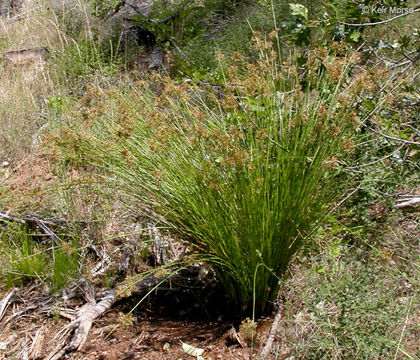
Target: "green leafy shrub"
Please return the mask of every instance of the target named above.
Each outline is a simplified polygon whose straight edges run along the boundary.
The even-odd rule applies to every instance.
[[[216,47],[229,58],[236,51],[240,51],[245,57],[259,57],[250,45],[253,38],[253,31],[259,31],[265,35],[275,30],[282,39],[280,43],[284,44],[287,40],[292,40],[292,46],[300,45],[310,40],[311,30],[314,26],[313,20],[322,17],[323,6],[316,2],[305,0],[296,5],[306,14],[306,19],[290,10],[293,4],[283,0],[277,1],[251,1],[237,2],[236,6],[230,7],[231,11],[226,13],[219,8],[216,1],[213,10],[208,10],[207,15],[211,20],[206,31],[190,39],[182,48],[184,56],[180,57],[181,69],[188,74],[208,76],[208,72],[217,71],[218,63],[213,50]]]
[[[71,83],[74,85],[80,85],[84,83],[87,77],[93,77],[97,75],[104,77],[115,75],[118,70],[119,59],[112,54],[112,50],[106,47],[94,39],[83,39],[70,43],[60,51],[54,52],[52,59],[53,66],[58,70],[53,75],[56,82],[63,84]]]
[[[118,0],[89,0],[89,4],[93,11],[94,15],[100,18],[104,18],[105,16],[108,12],[116,7],[120,1]]]
[[[54,4],[51,9],[54,24],[57,29],[57,34],[62,47],[56,47],[51,53],[51,57],[50,62],[52,66],[50,73],[55,84],[60,85],[65,88],[69,86],[74,90],[76,85],[85,86],[86,78],[95,76],[98,77],[104,77],[116,75],[121,54],[118,54],[118,41],[110,35],[106,35],[97,17],[93,14],[96,10],[100,12],[94,3],[90,4],[74,0],[70,1],[60,5]],[[109,6],[104,3],[103,6]]]
[[[328,0],[317,6],[310,2],[289,3],[291,15],[283,18],[282,25],[286,30],[287,38],[298,45],[308,45],[311,43],[319,41],[325,43],[329,41],[344,41],[354,44],[362,41],[366,26],[353,26],[348,24],[358,24],[371,23],[381,21],[381,15],[385,13],[389,14],[397,8],[401,10],[407,8],[407,2],[403,0],[389,0],[385,1],[371,0],[343,1],[337,0]]]
[[[390,350],[394,348],[394,343],[392,339],[396,334],[398,327],[398,320],[402,318],[407,310],[407,304],[399,304],[393,301],[393,288],[372,297],[371,281],[374,276],[375,269],[367,268],[361,264],[354,264],[353,274],[341,274],[339,280],[327,285],[324,289],[320,288],[317,299],[308,306],[308,310],[313,314],[319,327],[318,331],[323,332],[324,336],[317,334],[319,342],[309,343],[307,347],[317,359],[333,354],[339,347],[341,359],[355,356],[355,349],[369,358],[390,355]],[[376,285],[383,287],[384,283]],[[384,322],[383,316],[387,316]]]
[[[245,2],[239,6],[234,7],[235,11],[226,14],[220,10],[217,4],[214,4],[215,10],[208,13],[216,18],[211,21],[217,23],[212,26],[208,26],[208,30],[190,39],[182,48],[184,56],[179,58],[182,66],[181,70],[189,74],[195,73],[208,76],[208,72],[217,70],[218,66],[218,61],[214,54],[214,48],[218,48],[223,53],[227,56],[231,56],[235,51],[239,51],[245,56],[256,55],[254,50],[250,45],[253,35],[253,29],[264,33],[268,33],[276,27],[276,19],[282,19],[288,11],[288,5],[283,1],[275,1],[272,8],[271,3],[266,3],[252,4]],[[278,30],[282,33],[282,29]]]

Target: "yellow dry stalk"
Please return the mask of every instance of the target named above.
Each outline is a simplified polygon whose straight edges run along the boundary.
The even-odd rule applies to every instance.
[[[256,339],[258,334],[257,331],[257,323],[251,319],[250,318],[246,318],[246,319],[242,321],[239,327],[239,333],[242,339],[244,339],[248,344],[252,344]]]
[[[131,312],[126,314],[119,311],[117,319],[119,325],[122,329],[126,329],[130,327],[134,324],[134,317]]]

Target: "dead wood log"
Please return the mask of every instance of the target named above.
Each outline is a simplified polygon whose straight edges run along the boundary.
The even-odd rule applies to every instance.
[[[116,301],[115,290],[111,288],[98,304],[94,298],[90,298],[88,302],[79,309],[77,318],[71,321],[63,330],[66,332],[72,332],[74,329],[74,334],[70,343],[56,353],[51,354],[46,358],[49,360],[55,360],[59,359],[69,352],[81,350],[86,342],[94,320],[102,316]]]
[[[37,47],[35,48],[23,49],[16,51],[9,51],[4,53],[3,56],[4,66],[14,65],[18,65],[32,63],[40,63],[44,61],[48,57],[49,53],[48,48],[44,47]]]
[[[57,360],[64,356],[65,354],[82,349],[86,342],[94,320],[100,317],[113,306],[114,303],[122,298],[152,290],[174,277],[182,267],[175,266],[165,269],[165,274],[161,276],[153,274],[119,285],[118,288],[114,288],[107,291],[100,302],[96,302],[93,288],[85,283],[85,297],[88,302],[79,308],[76,316],[65,311],[59,312],[62,316],[72,321],[62,329],[57,335],[57,337],[64,337],[72,333],[74,334],[69,344],[64,346],[65,341],[48,356],[45,358],[48,360]],[[197,278],[199,268],[192,266],[183,269]]]

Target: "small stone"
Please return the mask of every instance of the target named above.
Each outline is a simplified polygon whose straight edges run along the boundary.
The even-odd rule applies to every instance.
[[[47,174],[44,178],[45,181],[48,181],[52,179],[52,175],[51,174]]]
[[[2,163],[2,167],[5,168],[6,168],[11,164],[7,161],[3,161]]]

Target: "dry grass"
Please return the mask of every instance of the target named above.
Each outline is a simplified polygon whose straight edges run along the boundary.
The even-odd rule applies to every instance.
[[[0,159],[15,162],[34,150],[34,146],[38,143],[37,138],[39,129],[46,123],[43,117],[43,100],[52,87],[46,64],[38,61],[13,66],[4,62],[0,72]],[[17,50],[43,46],[49,46],[56,41],[57,36],[54,32],[54,28],[45,17],[45,11],[41,6],[38,10],[29,12],[28,10],[38,8],[40,2],[28,1],[25,5],[24,14],[26,10],[28,14],[20,20],[10,22],[6,19],[0,19],[1,45],[2,53]]]
[[[33,64],[22,67],[4,70],[0,75],[0,119],[1,123],[0,130],[0,159],[11,161],[13,162],[33,151],[35,146],[39,143],[39,133],[42,127],[47,122],[43,117],[42,103],[44,97],[48,92],[50,86],[48,76],[41,64]]]
[[[83,23],[82,18],[88,24],[82,31],[89,32],[89,24],[86,6],[80,1],[47,0],[48,1],[27,0],[18,20],[12,21],[8,18],[0,18],[0,56],[7,52],[40,47],[47,47],[51,58],[44,61],[35,60],[13,65],[5,61],[0,65],[0,160],[15,163],[30,154],[34,154],[40,142],[40,136],[49,124],[46,119],[45,108],[50,95],[69,91],[68,85],[61,81],[60,68],[54,62],[55,53],[64,51],[72,41],[67,32],[70,25]]]

